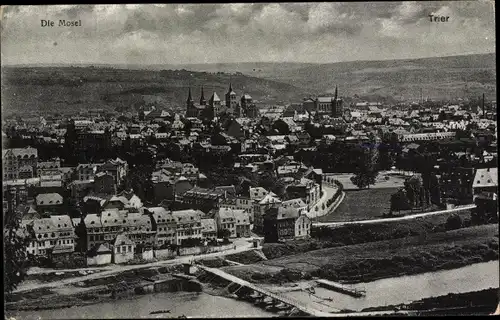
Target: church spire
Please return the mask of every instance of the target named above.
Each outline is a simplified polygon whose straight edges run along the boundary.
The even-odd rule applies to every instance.
[[[201,90],[200,105],[205,105],[206,103],[206,101],[204,95],[204,89],[202,85]]]
[[[338,116],[337,111],[337,107],[338,91],[337,84],[335,88],[334,98],[332,100],[332,108],[331,113],[332,117],[336,117]]]
[[[187,103],[189,103],[193,101],[191,92],[191,88],[189,86],[189,91],[187,101]]]

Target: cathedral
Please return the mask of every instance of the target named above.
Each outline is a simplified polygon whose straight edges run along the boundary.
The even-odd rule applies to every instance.
[[[216,117],[218,117],[223,113],[231,115],[236,118],[242,117],[242,107],[238,102],[236,94],[233,90],[231,83],[227,92],[225,95],[225,100],[222,101],[214,90],[208,102],[205,99],[203,86],[201,89],[201,94],[199,103],[195,103],[192,98],[191,88],[189,88],[188,97],[186,103],[187,110],[186,113],[186,117],[198,118],[201,119],[212,120]],[[242,104],[248,105],[250,106],[252,102],[249,95],[245,94],[242,98]]]
[[[304,99],[303,104],[304,109],[309,112],[319,116],[322,115],[328,115],[333,118],[342,117],[343,113],[343,102],[341,98],[338,98],[338,90],[337,85],[335,89],[334,97],[318,97],[315,99],[310,98]]]

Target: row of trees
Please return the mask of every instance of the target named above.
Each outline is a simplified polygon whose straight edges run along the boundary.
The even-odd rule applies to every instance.
[[[434,174],[428,174],[426,175],[415,175],[407,179],[404,183],[404,187],[400,189],[392,195],[390,200],[391,204],[390,208],[390,212],[398,211],[411,210],[417,208],[424,208],[434,204],[438,205],[441,203],[439,182],[437,176]]]

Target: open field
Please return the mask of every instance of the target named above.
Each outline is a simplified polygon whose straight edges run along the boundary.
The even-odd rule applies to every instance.
[[[376,179],[376,183],[370,186],[370,189],[400,188],[404,186],[404,181],[410,176],[397,173],[392,173],[389,171],[385,172],[380,172]],[[332,174],[328,174],[325,176],[331,176],[335,179],[342,183],[344,190],[359,190],[358,187],[353,184],[350,179],[355,174],[349,173],[334,173]]]
[[[342,246],[347,245],[395,239],[413,236],[420,236],[424,237],[427,234],[445,231],[445,223],[452,213],[441,213],[443,214],[432,215],[404,221],[382,221],[377,223],[369,224],[359,224],[336,226],[313,227],[311,231],[312,238],[308,239],[289,241],[285,243],[266,243],[263,247],[263,251],[267,258],[274,259],[283,256],[291,255],[318,249]],[[463,220],[470,219],[471,211],[469,210],[455,212]]]
[[[311,251],[261,262],[254,265],[231,267],[223,268],[227,271],[250,281],[270,282],[287,280],[283,273],[300,273],[297,280],[310,278],[316,276],[336,281],[355,282],[365,282],[388,277],[405,274],[412,274],[458,267],[479,262],[484,262],[498,259],[498,225],[485,225],[481,226],[431,234],[424,237],[416,236],[390,240],[365,243]],[[270,271],[262,272],[266,265],[275,269],[282,268],[281,272]],[[254,275],[259,272],[258,278]]]
[[[390,198],[392,194],[396,192],[399,188],[385,188],[383,189],[370,189],[345,191],[345,198],[334,212],[318,218],[315,222],[334,222],[372,219],[381,217],[385,214],[389,213],[390,205]]]

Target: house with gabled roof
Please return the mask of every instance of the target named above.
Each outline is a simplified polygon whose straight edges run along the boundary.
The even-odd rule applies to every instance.
[[[298,208],[291,207],[281,207],[268,209],[264,217],[263,228],[264,237],[266,242],[278,242],[297,239],[306,238],[310,236],[311,225],[311,221],[305,213],[301,214]]]
[[[49,256],[57,245],[57,253],[70,253],[74,252],[75,246],[75,240],[76,238],[70,216],[60,216],[54,216],[47,218],[28,220],[23,220],[22,224],[29,234],[31,238],[27,248],[27,252],[36,256]]]
[[[211,219],[207,218],[205,219],[201,219],[202,231],[202,233],[203,239],[215,241],[217,238],[217,224],[215,219]]]
[[[162,246],[176,243],[176,230],[177,222],[175,218],[170,211],[162,207],[151,207],[144,210],[151,215],[154,222],[154,228],[156,228],[155,247],[158,248]]]
[[[481,168],[476,171],[474,178],[472,187],[474,196],[473,195],[474,200],[479,197],[487,199],[496,200],[498,197],[498,168]]]
[[[132,241],[129,238],[126,234],[122,233],[117,235],[114,241],[113,246],[113,261],[115,264],[119,264],[127,262],[134,259],[136,244]]]
[[[270,208],[277,207],[281,206],[282,201],[273,193],[273,194],[268,193],[265,197],[260,200],[255,202],[254,207],[254,230],[258,232],[262,231],[263,225],[263,217],[266,211]]]
[[[176,229],[176,244],[181,246],[183,242],[188,239],[203,239],[202,230],[201,219],[204,215],[203,211],[197,210],[190,209],[186,210],[182,210],[172,211],[172,215],[176,221],[177,224]]]
[[[61,213],[64,208],[64,202],[63,198],[60,194],[56,193],[45,193],[37,195],[35,199],[36,203],[36,208],[37,212],[46,214],[51,213]]]

